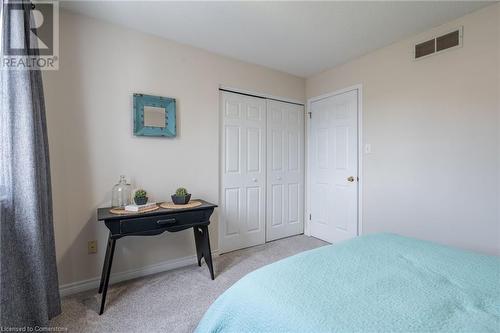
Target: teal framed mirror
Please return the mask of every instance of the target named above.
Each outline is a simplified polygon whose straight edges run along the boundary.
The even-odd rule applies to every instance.
[[[133,96],[134,122],[134,136],[165,137],[176,137],[176,100],[173,98],[134,93]]]

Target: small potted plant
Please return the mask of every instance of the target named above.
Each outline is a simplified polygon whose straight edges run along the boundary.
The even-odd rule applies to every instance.
[[[190,200],[191,196],[192,195],[188,193],[187,189],[181,187],[177,189],[175,194],[171,196],[173,203],[178,205],[187,204]]]
[[[146,204],[148,200],[147,193],[146,191],[142,189],[139,189],[135,191],[134,197],[134,201],[136,204],[137,205],[142,205]]]

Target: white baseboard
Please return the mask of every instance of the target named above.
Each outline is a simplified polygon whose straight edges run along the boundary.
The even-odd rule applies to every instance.
[[[112,273],[110,277],[110,284],[158,273],[183,267],[189,266],[197,263],[196,255],[168,260],[160,263],[126,271]],[[100,280],[100,276],[93,278],[74,282],[62,285],[59,287],[60,295],[63,297],[99,287]],[[212,252],[212,257],[216,257],[218,254],[218,250]]]

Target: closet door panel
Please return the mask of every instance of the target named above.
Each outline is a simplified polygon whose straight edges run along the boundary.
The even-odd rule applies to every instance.
[[[266,103],[264,99],[226,92],[221,92],[222,123],[221,148],[221,201],[221,212],[219,232],[221,251],[225,252],[265,243],[265,214],[266,204],[265,200],[266,182]]]
[[[267,130],[269,140],[267,144],[267,206],[266,241],[269,241],[302,233],[303,229],[304,174],[304,110],[303,106],[271,100],[267,100]]]

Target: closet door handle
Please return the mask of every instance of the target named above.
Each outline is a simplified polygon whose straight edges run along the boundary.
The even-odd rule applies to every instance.
[[[252,178],[252,181],[256,183],[257,182],[257,178]]]
[[[283,177],[279,176],[278,175],[277,180],[281,181],[279,180],[282,180],[282,178]]]

